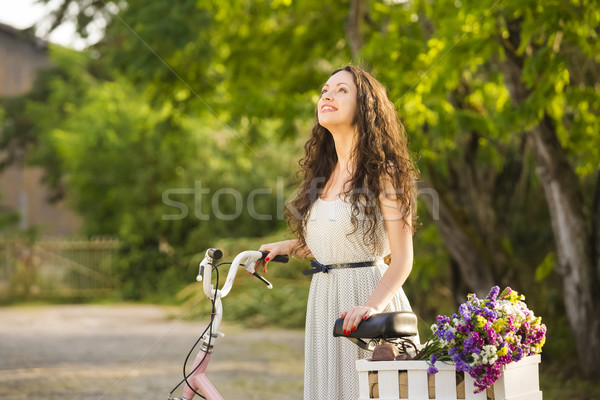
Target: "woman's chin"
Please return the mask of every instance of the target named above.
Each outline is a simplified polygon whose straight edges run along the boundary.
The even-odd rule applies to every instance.
[[[323,118],[319,118],[319,124],[325,128],[329,130],[330,130],[335,127],[343,124],[342,122],[337,120],[337,119],[332,118],[324,117]]]

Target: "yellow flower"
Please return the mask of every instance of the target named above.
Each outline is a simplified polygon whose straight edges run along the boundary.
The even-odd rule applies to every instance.
[[[480,328],[484,326],[486,322],[485,318],[483,316],[479,315],[475,318],[475,326],[476,328]]]
[[[496,353],[499,356],[503,356],[507,354],[508,352],[508,347],[506,346],[501,347]]]
[[[506,319],[502,318],[497,320],[492,324],[493,329],[498,333],[502,331],[506,325],[507,321]]]
[[[511,291],[508,297],[508,299],[511,303],[512,304],[516,304],[519,299],[519,296],[517,292],[515,291]]]

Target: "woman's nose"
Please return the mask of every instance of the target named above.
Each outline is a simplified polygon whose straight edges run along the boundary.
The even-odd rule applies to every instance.
[[[325,91],[322,95],[322,99],[327,100],[331,100],[332,98],[331,92],[329,91]]]

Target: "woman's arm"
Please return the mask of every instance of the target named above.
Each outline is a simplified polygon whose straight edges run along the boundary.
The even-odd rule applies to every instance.
[[[381,209],[390,243],[391,257],[391,263],[370,297],[363,306],[356,306],[343,313],[344,323],[343,327],[344,331],[353,331],[363,319],[367,319],[372,315],[383,311],[402,286],[412,270],[413,256],[413,249],[411,219],[411,214],[404,215],[401,203],[393,195],[388,197],[385,193],[394,193],[390,185],[386,185],[387,189],[380,197]]]
[[[290,248],[289,255],[294,257],[301,258],[314,258],[313,254],[311,252],[309,248],[305,245],[298,247],[298,239],[291,239],[293,240],[289,240],[290,244]]]
[[[409,275],[412,269],[413,259],[413,250],[412,233],[410,225],[406,226],[403,221],[396,208],[391,208],[384,212],[383,210],[388,207],[382,206],[382,211],[389,239],[390,243],[391,257],[391,262],[387,270],[384,274],[380,282],[369,299],[364,305],[372,309],[374,314],[382,311],[389,303],[395,294],[399,291]],[[373,314],[369,313],[366,318]]]

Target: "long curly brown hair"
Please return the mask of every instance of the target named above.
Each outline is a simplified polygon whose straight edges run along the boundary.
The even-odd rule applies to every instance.
[[[353,123],[357,126],[358,136],[352,152],[355,168],[344,196],[348,197],[352,205],[352,225],[357,229],[361,212],[366,215],[360,217],[366,224],[364,242],[375,246],[377,223],[380,217],[379,210],[381,206],[379,196],[384,189],[385,182],[390,182],[395,190],[393,194],[400,203],[404,224],[414,232],[414,225],[411,220],[416,220],[416,180],[418,173],[408,149],[406,134],[393,103],[388,98],[385,87],[362,68],[349,65],[333,72],[332,76],[344,70],[352,74],[357,90],[357,108]],[[305,156],[299,161],[300,169],[297,174],[302,182],[299,187],[297,197],[286,206],[286,217],[292,232],[299,240],[294,252],[306,249],[305,230],[309,210],[320,194],[331,175],[338,160],[333,137],[329,130],[319,124],[317,120],[312,130],[311,136],[304,146]]]

